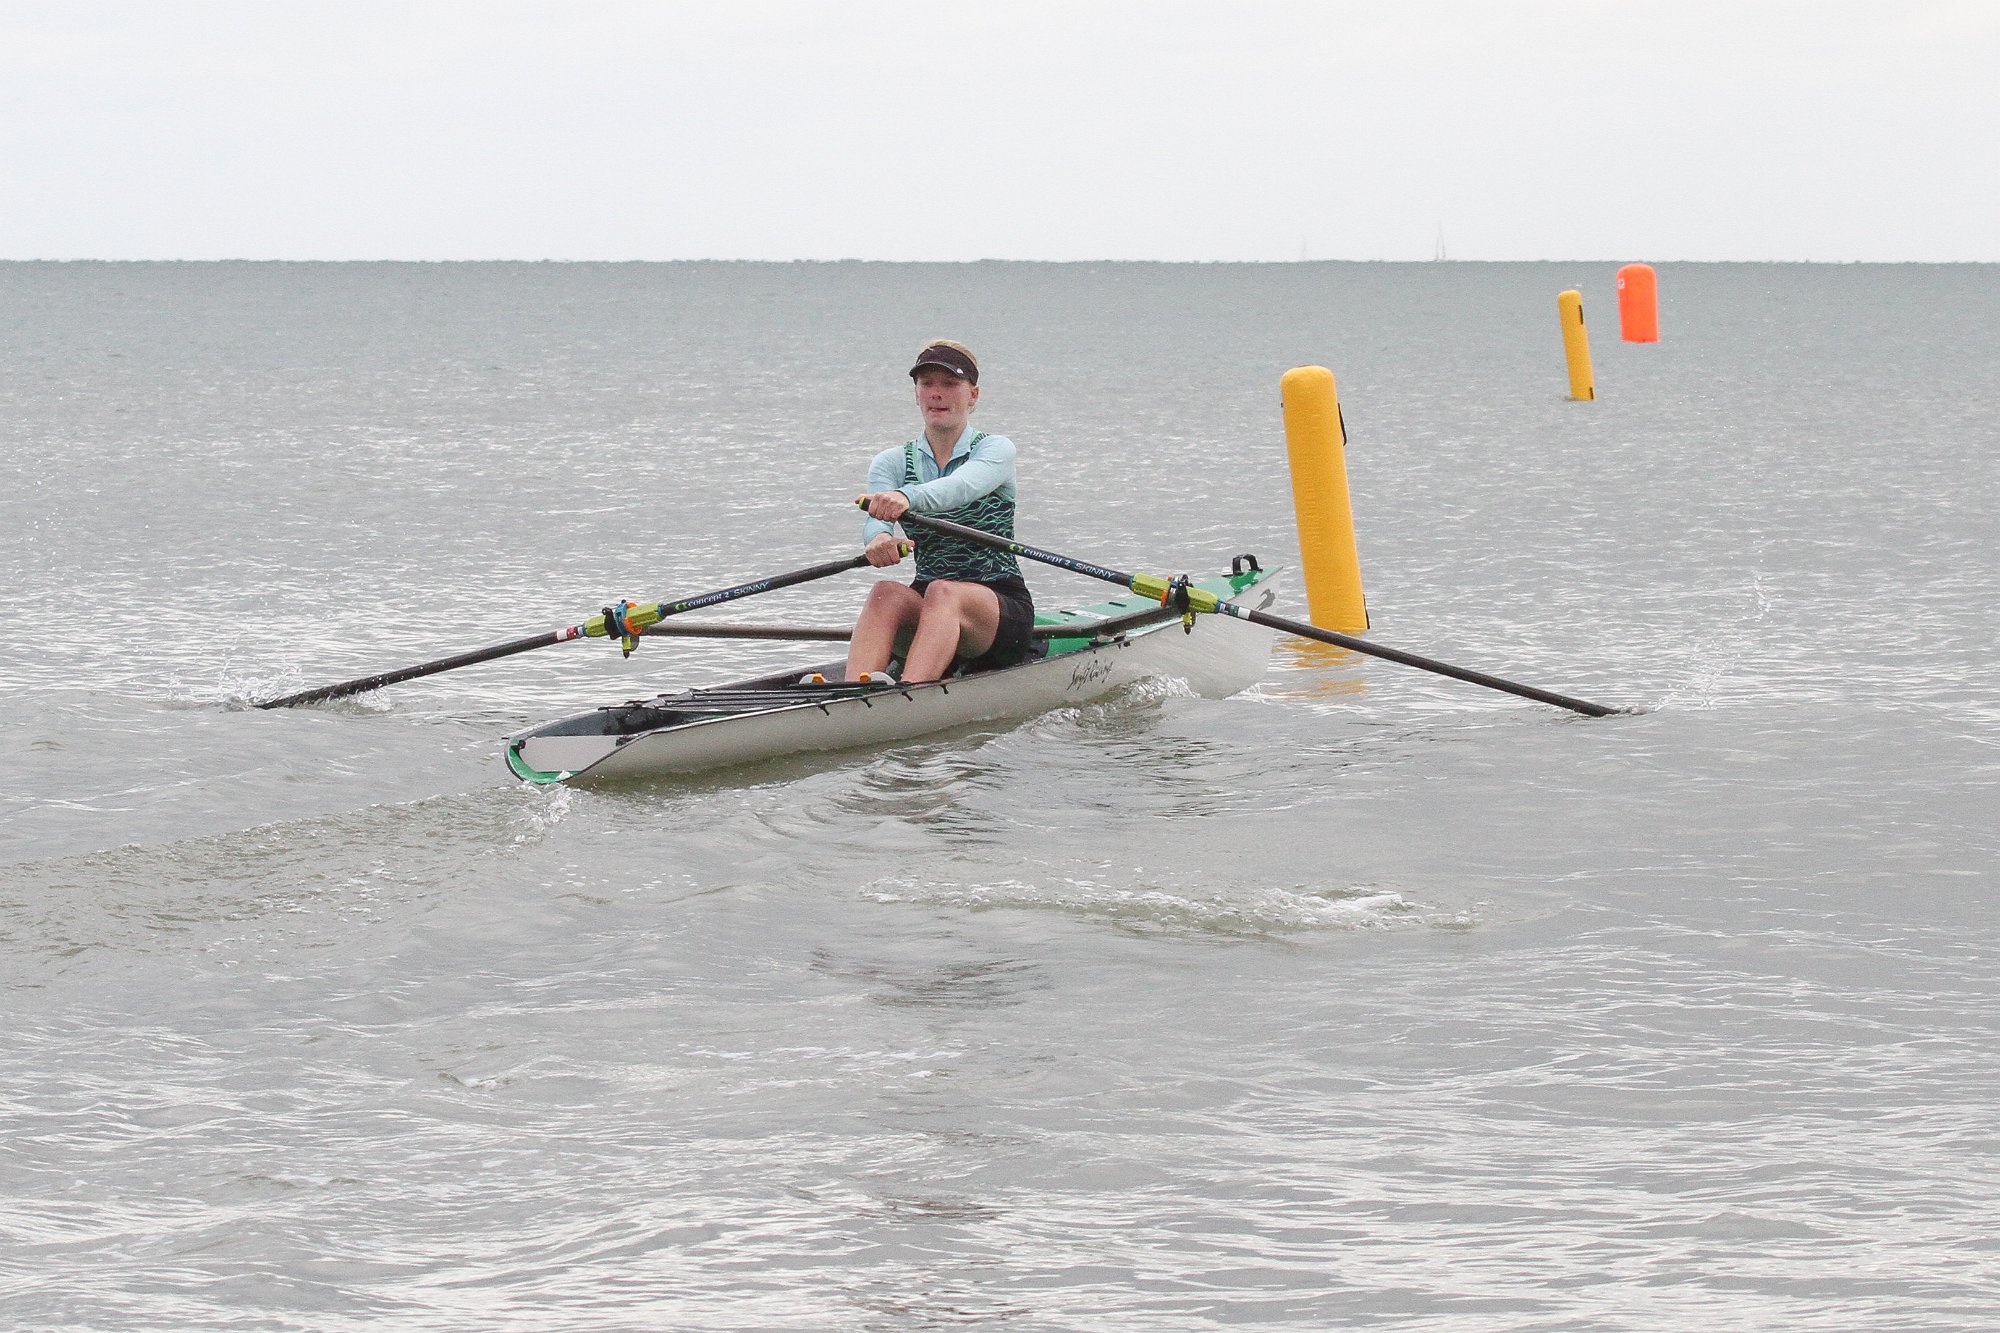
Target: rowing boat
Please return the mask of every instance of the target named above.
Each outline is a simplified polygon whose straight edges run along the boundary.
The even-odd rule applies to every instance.
[[[1077,609],[1037,613],[1034,635],[1044,651],[1012,667],[921,684],[855,684],[839,681],[840,663],[824,663],[742,681],[609,705],[511,737],[503,753],[511,771],[526,783],[575,785],[646,778],[764,760],[782,755],[881,745],[961,725],[1024,717],[1089,701],[1145,678],[1176,678],[1202,697],[1223,698],[1256,684],[1266,670],[1272,633],[1268,628],[1214,614],[1195,617],[1136,594]],[[1254,557],[1240,556],[1228,574],[1192,582],[1193,587],[1261,612],[1276,600],[1277,571],[1261,569]],[[830,683],[802,683],[816,673]]]

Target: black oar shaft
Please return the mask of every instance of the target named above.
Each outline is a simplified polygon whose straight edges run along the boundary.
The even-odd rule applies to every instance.
[[[898,521],[906,525],[935,531],[974,541],[1043,563],[1128,587],[1136,576],[1068,556],[1043,550],[957,523],[906,511]]]
[[[664,617],[803,583],[861,567],[868,563],[865,555],[856,555],[815,565],[787,573],[768,577],[686,599],[659,603],[659,614]]]
[[[1457,666],[1296,621],[1247,608],[1231,602],[1221,602],[1217,608],[1218,612],[1316,641],[1396,662],[1532,700],[1557,706],[1590,716],[1607,716],[1618,710]]]
[[[1620,711],[1579,699],[1525,685],[1300,622],[1220,601],[1214,611],[1303,637],[1592,716],[1605,716]],[[1138,577],[1044,550],[947,520],[906,512],[899,521],[975,542],[1132,589]]]
[[[562,630],[544,633],[414,666],[304,691],[256,705],[259,709],[276,709],[332,700],[417,678],[497,659],[563,641]]]
[[[557,643],[604,632],[603,628],[587,631],[586,626],[600,623],[601,617],[583,623],[392,671],[308,690],[258,704],[259,709],[275,709],[342,698],[388,685],[489,661]],[[644,612],[653,624],[660,618],[822,578],[868,564],[865,555],[855,555],[684,599],[645,606]]]

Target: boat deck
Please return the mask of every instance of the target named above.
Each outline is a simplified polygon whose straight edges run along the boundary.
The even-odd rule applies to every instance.
[[[636,700],[604,707],[607,735],[654,730],[709,718],[757,712],[803,704],[823,704],[900,687],[883,684],[867,684],[832,681],[815,685],[792,682],[751,682],[714,688],[692,688],[642,701]]]

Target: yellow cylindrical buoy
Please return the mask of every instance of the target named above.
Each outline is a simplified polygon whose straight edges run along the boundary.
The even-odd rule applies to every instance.
[[[1583,317],[1581,292],[1571,288],[1559,294],[1558,304],[1572,400],[1594,400],[1594,382],[1587,334]]]
[[[1659,342],[1657,273],[1649,264],[1633,263],[1619,268],[1616,276],[1622,337],[1624,341],[1639,343]]]
[[[1296,518],[1305,578],[1310,623],[1323,629],[1348,632],[1368,629],[1344,454],[1345,436],[1333,373],[1325,367],[1307,366],[1288,370],[1281,379],[1281,395]]]

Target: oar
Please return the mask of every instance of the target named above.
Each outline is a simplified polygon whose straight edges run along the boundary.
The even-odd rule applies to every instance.
[[[1130,574],[1007,539],[959,524],[907,511],[900,518],[901,523],[958,537],[1122,586],[1140,595],[1162,599],[1185,592],[1187,610],[1223,614],[1298,636],[1355,651],[1595,717],[1608,716],[1620,710],[1525,685],[1242,606],[1159,575]]]
[[[622,602],[581,623],[409,667],[297,693],[255,705],[261,709],[288,707],[340,698],[399,682],[448,671],[584,637],[617,637],[624,641],[628,655],[639,634],[665,617],[819,579],[867,565],[865,554],[824,563],[676,601],[638,604]]]
[[[642,629],[641,638],[666,637],[807,641],[845,641],[851,639],[851,628],[770,625],[706,624],[656,624]]]

